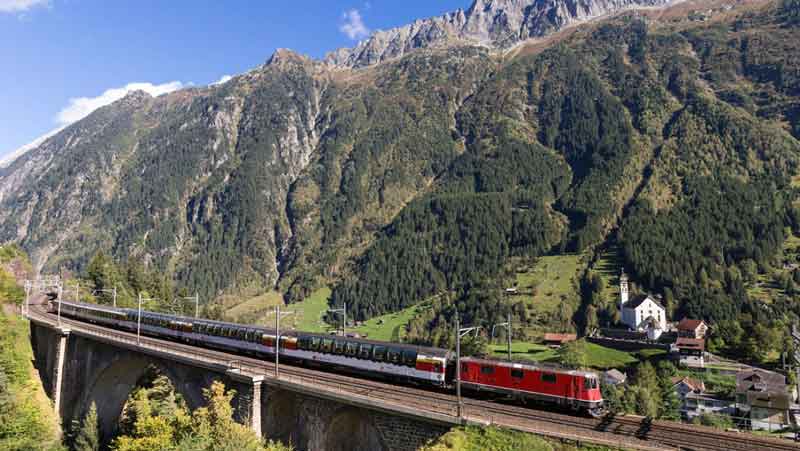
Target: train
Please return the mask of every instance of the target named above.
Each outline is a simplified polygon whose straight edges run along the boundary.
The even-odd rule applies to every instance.
[[[276,342],[279,342],[279,351],[282,362],[314,367],[327,371],[347,373],[365,377],[383,379],[398,383],[428,386],[444,390],[453,390],[458,377],[463,390],[477,394],[494,394],[522,402],[536,402],[565,407],[599,417],[603,411],[603,400],[597,373],[528,363],[471,357],[461,357],[459,369],[453,351],[439,348],[384,342],[350,337],[291,331],[283,332],[277,337],[274,329],[150,312],[138,310],[72,302],[50,300],[47,310],[56,314],[60,306],[60,314],[80,321],[131,332],[139,330],[143,335],[260,358],[274,358]]]

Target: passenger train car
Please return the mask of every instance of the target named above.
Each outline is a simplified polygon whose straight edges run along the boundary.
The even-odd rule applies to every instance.
[[[290,331],[280,334],[280,353],[284,360],[329,370],[346,372],[444,388],[452,387],[456,377],[455,356],[448,350],[344,337]],[[602,409],[603,403],[597,375],[591,372],[575,371],[505,361],[470,358],[462,358],[459,376],[464,390],[493,393],[525,401],[541,401],[587,411],[595,415]],[[266,328],[147,312],[141,312],[141,334],[264,358],[274,357],[276,337],[275,331]],[[135,332],[140,317],[137,310],[61,301],[61,314],[78,320]],[[50,301],[50,311],[55,313],[58,303]]]
[[[394,379],[438,386],[446,386],[447,362],[453,359],[452,353],[442,349],[372,341],[361,339],[288,331],[280,333],[280,351],[283,358],[306,364],[322,367],[337,368],[374,376],[381,375]],[[182,317],[142,311],[141,324],[141,334],[194,344],[200,346],[264,357],[274,355],[276,335],[274,330],[252,326]],[[137,331],[138,311],[133,309],[122,309],[79,303],[61,302],[61,315],[114,328]],[[57,303],[51,303],[51,311],[55,310]]]

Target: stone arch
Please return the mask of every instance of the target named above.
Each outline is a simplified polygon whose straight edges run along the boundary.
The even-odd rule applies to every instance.
[[[290,391],[277,389],[269,392],[265,412],[262,416],[262,430],[266,437],[286,443],[290,443],[298,449],[306,449],[308,444],[307,435],[303,434],[302,415],[302,408],[303,398]]]
[[[372,417],[368,411],[361,409],[347,407],[340,410],[332,417],[325,434],[325,451],[379,451],[387,449],[379,432],[373,421]]]
[[[169,378],[178,393],[182,395],[190,409],[198,408],[202,401],[202,386],[194,390],[187,390],[187,384],[182,379],[173,365],[168,365],[158,359],[154,359],[143,355],[128,353],[123,353],[97,372],[95,377],[84,388],[78,402],[73,408],[72,418],[79,421],[84,418],[93,402],[97,407],[102,442],[106,443],[115,435],[118,429],[118,422],[126,401],[150,367],[155,367],[158,372]]]

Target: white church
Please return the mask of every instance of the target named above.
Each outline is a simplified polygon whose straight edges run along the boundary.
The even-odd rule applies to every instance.
[[[622,317],[622,321],[632,330],[640,332],[646,332],[649,340],[657,340],[667,328],[666,311],[665,307],[650,295],[638,295],[631,299],[629,297],[629,281],[627,275],[623,272],[620,277],[620,310]]]

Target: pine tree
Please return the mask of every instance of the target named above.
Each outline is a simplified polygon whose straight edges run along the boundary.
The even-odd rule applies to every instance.
[[[97,410],[96,404],[92,403],[89,411],[84,420],[75,440],[74,451],[100,451],[100,435]]]

